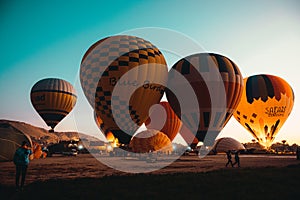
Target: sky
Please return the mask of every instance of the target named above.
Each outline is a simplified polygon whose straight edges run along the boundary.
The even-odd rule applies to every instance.
[[[47,1],[29,0],[25,1],[17,0],[6,1],[0,0],[0,22],[1,26],[0,37],[1,48],[0,61],[0,91],[1,95],[0,114],[0,119],[16,120],[49,129],[33,108],[30,101],[30,89],[40,79],[52,77],[64,79],[73,84],[78,94],[78,101],[73,111],[55,127],[57,131],[69,131],[74,130],[102,137],[93,120],[92,112],[84,96],[78,80],[80,63],[84,53],[92,44],[102,38],[140,28],[151,27],[162,28],[175,31],[189,37],[207,51],[221,54],[227,56],[239,66],[243,77],[264,73],[280,76],[292,86],[295,94],[295,101],[293,110],[289,118],[276,137],[275,142],[285,139],[290,144],[296,143],[300,144],[300,130],[299,126],[300,112],[300,103],[297,96],[300,91],[300,79],[298,75],[300,64],[299,54],[300,50],[300,2],[296,0],[287,0],[283,1],[271,0],[235,1],[236,0],[220,1],[191,0],[187,1],[174,0],[114,1],[63,1],[55,0]],[[252,137],[233,117],[220,134],[219,137],[232,137],[242,142],[251,141]],[[173,58],[166,56],[169,68],[175,63]],[[159,48],[161,44],[154,44]]]

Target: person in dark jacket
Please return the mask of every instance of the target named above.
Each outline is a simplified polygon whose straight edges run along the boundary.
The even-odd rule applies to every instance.
[[[227,168],[228,164],[232,164],[231,165],[233,168],[233,164],[231,158],[232,160],[231,151],[227,151],[226,153],[228,162],[227,162],[225,166],[226,166]]]
[[[239,155],[239,151],[235,151],[234,155],[235,153],[235,163],[234,161],[233,166],[237,164],[239,168],[240,166],[240,160]]]
[[[29,162],[29,157],[32,153],[31,149],[28,145],[26,141],[22,141],[22,146],[17,149],[14,155],[13,161],[16,166],[16,177],[15,181],[16,185],[16,189],[17,191],[21,189],[22,191],[24,186],[27,170],[27,169]],[[21,186],[19,183],[20,177],[21,175]]]

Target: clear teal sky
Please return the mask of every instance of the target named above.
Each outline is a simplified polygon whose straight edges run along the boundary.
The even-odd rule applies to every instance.
[[[90,121],[88,112],[79,114],[80,108],[86,107],[87,103],[83,96],[80,86],[77,81],[81,58],[90,45],[101,38],[117,34],[131,29],[147,27],[158,27],[171,29],[183,33],[198,42],[207,51],[220,53],[229,57],[239,66],[244,77],[260,73],[266,73],[280,76],[290,83],[294,90],[296,99],[293,112],[279,133],[275,142],[286,138],[290,144],[294,142],[300,143],[300,107],[297,94],[300,93],[300,78],[298,77],[300,66],[299,54],[300,50],[300,1],[294,0],[278,1],[274,0],[266,1],[198,1],[160,0],[144,1],[65,1],[54,0],[48,1],[29,0],[23,1],[6,0],[0,2],[0,22],[1,26],[0,37],[1,48],[0,63],[0,91],[1,95],[0,118],[22,121],[46,128],[45,124],[32,107],[29,96],[30,90],[34,83],[40,79],[47,77],[56,77],[64,79],[74,84],[79,94],[78,102],[74,111],[57,126],[57,130],[76,130],[98,134],[96,128],[86,121]],[[231,136],[244,142],[252,139],[249,133],[233,119],[232,119],[222,132],[220,136]],[[172,65],[170,59],[167,64]]]

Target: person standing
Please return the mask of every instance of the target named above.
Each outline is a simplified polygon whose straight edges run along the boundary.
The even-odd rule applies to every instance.
[[[236,163],[237,164],[239,168],[240,166],[240,160],[239,155],[239,151],[235,151],[235,162],[233,163],[233,167]]]
[[[29,157],[32,153],[31,149],[26,141],[23,141],[21,147],[19,147],[16,151],[14,155],[13,161],[16,167],[16,177],[15,181],[16,185],[16,189],[17,191],[21,189],[22,191],[24,186],[26,175],[29,162]],[[20,180],[20,175],[21,177],[21,185],[19,184]]]
[[[228,165],[228,164],[232,164],[231,165],[233,168],[233,164],[231,158],[232,160],[231,151],[230,150],[226,152],[227,157],[228,161],[226,164],[226,168]]]

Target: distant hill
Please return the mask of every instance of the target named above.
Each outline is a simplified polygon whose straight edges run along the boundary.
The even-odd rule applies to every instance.
[[[15,121],[7,120],[0,120],[0,126],[3,130],[11,128],[16,129],[21,132],[25,133],[31,137],[32,141],[45,144],[56,143],[62,140],[77,140],[82,139],[90,141],[96,141],[100,140],[96,138],[82,133],[74,132],[57,132],[49,133],[48,130],[28,124],[24,122]]]

